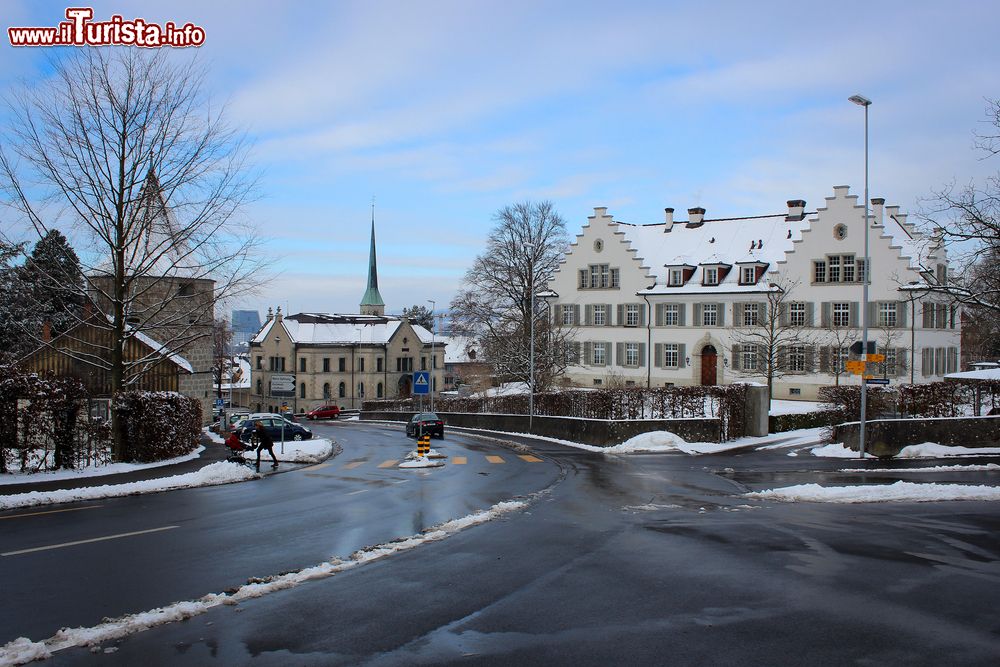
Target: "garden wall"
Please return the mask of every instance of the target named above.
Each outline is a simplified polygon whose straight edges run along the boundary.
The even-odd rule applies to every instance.
[[[895,456],[906,446],[931,442],[945,445],[975,448],[1000,446],[1000,416],[959,418],[919,418],[871,420],[866,423],[866,451],[876,456],[883,457]],[[854,450],[859,450],[860,422],[850,422],[834,426],[832,430],[832,441],[842,443]]]

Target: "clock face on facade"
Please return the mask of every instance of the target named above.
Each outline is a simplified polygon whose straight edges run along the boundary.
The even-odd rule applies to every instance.
[[[594,243],[594,250],[597,252],[601,252],[603,248],[603,242],[601,239],[597,239]]]
[[[846,238],[848,230],[846,224],[837,224],[833,229],[834,238],[838,240],[842,240]]]

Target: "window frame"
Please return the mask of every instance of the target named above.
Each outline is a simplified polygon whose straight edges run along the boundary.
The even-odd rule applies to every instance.
[[[850,308],[850,302],[833,302],[831,306],[831,326],[836,327],[851,327]],[[838,319],[844,320],[838,323]]]
[[[718,305],[714,303],[704,303],[701,308],[702,316],[701,326],[718,326],[719,319]],[[709,322],[709,315],[711,315],[711,322]]]

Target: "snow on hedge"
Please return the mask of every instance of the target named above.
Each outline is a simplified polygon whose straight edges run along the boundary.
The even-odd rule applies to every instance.
[[[981,485],[970,485],[903,482],[899,481],[888,485],[867,485],[832,487],[824,487],[817,484],[807,484],[747,493],[746,497],[793,502],[800,501],[838,503],[904,502],[931,502],[961,500],[980,500],[995,501],[1000,500],[1000,487]]]

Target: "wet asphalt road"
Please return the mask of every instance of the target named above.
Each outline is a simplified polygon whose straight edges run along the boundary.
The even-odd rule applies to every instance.
[[[997,473],[925,473],[918,475],[841,472],[840,468],[874,468],[886,464],[816,459],[779,450],[697,457],[674,455],[611,457],[533,441],[530,446],[543,462],[508,467],[479,464],[508,492],[468,500],[469,484],[458,495],[445,493],[438,479],[425,487],[440,489],[442,511],[417,518],[412,489],[407,519],[353,504],[336,529],[327,530],[293,518],[269,551],[286,553],[290,543],[317,563],[333,554],[347,554],[347,543],[376,543],[395,530],[395,537],[512,496],[548,487],[528,510],[329,578],[158,628],[103,646],[116,652],[93,654],[81,648],[58,653],[52,664],[333,665],[487,664],[492,665],[690,665],[997,664],[1000,653],[1000,515],[995,504],[980,502],[844,505],[747,500],[744,491],[809,482],[829,484],[882,483],[896,479],[998,484]],[[354,448],[393,432],[379,427],[345,424],[334,427],[345,451],[330,468],[347,464]],[[287,501],[339,507],[351,479],[339,479],[329,490]],[[300,472],[271,478],[258,486],[287,487]],[[194,595],[177,594],[171,599],[185,599],[227,587],[215,582]],[[265,561],[252,563],[257,575],[280,572]],[[379,505],[399,509],[401,499],[391,492]],[[308,550],[316,535],[325,536],[326,543]]]

